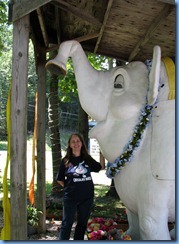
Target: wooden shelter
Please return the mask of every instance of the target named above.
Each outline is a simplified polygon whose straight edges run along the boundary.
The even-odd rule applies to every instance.
[[[160,45],[162,52],[162,56],[175,56],[175,16],[176,8],[174,0],[34,0],[30,1],[26,0],[13,0],[9,6],[9,19],[13,24],[13,45],[12,88],[11,121],[13,121],[11,131],[11,240],[25,240],[27,235],[26,214],[26,200],[27,196],[26,187],[26,166],[27,104],[28,42],[31,37],[35,48],[36,67],[38,78],[38,88],[37,143],[37,186],[38,206],[44,213],[40,220],[39,232],[45,232],[45,127],[45,108],[46,72],[45,68],[46,58],[46,54],[51,51],[57,50],[61,42],[68,40],[75,39],[80,42],[85,51],[108,56],[124,61],[140,60],[144,61],[152,58],[153,46]]]

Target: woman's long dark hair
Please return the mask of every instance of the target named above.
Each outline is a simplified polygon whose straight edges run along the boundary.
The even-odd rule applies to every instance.
[[[66,150],[66,154],[64,158],[65,160],[65,161],[70,159],[71,158],[73,154],[72,153],[72,148],[70,146],[70,142],[73,135],[74,137],[74,135],[78,137],[80,140],[82,144],[81,151],[81,157],[84,159],[86,159],[88,155],[88,151],[86,145],[82,136],[83,135],[81,135],[78,133],[75,133],[71,134],[70,138],[69,136],[68,145]]]

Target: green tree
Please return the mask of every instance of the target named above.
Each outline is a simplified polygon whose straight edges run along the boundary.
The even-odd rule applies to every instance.
[[[54,197],[61,197],[61,194],[59,194],[62,188],[58,183],[57,185],[56,177],[61,160],[62,155],[61,154],[61,149],[60,130],[59,126],[60,128],[59,119],[60,121],[59,114],[59,105],[58,86],[58,82],[57,75],[55,74],[47,73],[49,74],[48,81],[48,87],[49,91],[48,98],[48,122],[50,138],[52,153],[53,176],[52,190],[51,195]],[[55,52],[50,52],[49,56],[51,60],[57,53],[54,51]]]
[[[7,28],[7,1],[0,1],[0,56],[2,55],[2,51],[4,44],[3,46],[4,41],[3,43],[3,37]]]
[[[6,140],[7,138],[6,131],[6,107],[9,89],[10,89],[10,85],[12,77],[12,71],[11,73],[12,67],[12,26],[9,26],[5,25],[2,29],[0,24],[1,27],[0,27],[3,32],[0,31],[0,42],[4,43],[0,47],[0,140]]]

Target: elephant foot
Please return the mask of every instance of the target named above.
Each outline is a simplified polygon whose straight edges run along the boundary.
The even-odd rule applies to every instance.
[[[55,61],[51,60],[47,62],[46,67],[52,74],[60,75],[65,76],[66,74],[66,68],[63,68],[63,66],[62,68],[63,64],[60,66],[58,62],[58,65]]]
[[[135,240],[140,240],[140,235],[138,229],[137,229],[134,227],[130,226],[128,230],[125,231],[125,234],[130,236],[132,239],[132,240],[137,241]]]
[[[139,222],[138,216],[139,215],[135,214],[128,209],[126,207],[127,215],[129,224],[129,228],[125,233],[130,236],[131,236],[132,240],[140,240]]]

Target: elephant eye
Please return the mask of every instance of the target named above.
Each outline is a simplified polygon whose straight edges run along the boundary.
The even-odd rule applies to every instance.
[[[114,88],[121,89],[125,88],[124,87],[124,77],[121,75],[117,75],[119,76],[116,76],[114,83]]]

